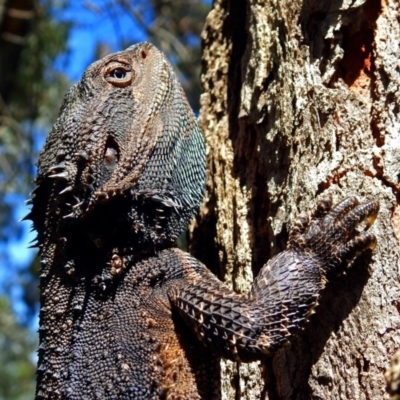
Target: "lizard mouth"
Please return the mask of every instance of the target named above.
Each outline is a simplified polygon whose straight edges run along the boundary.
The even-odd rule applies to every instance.
[[[74,219],[83,216],[91,211],[96,204],[103,203],[116,196],[121,196],[128,191],[122,188],[108,189],[99,188],[99,182],[107,182],[117,168],[120,160],[120,149],[118,143],[111,134],[106,139],[103,156],[99,164],[94,168],[89,164],[90,156],[83,150],[76,153],[73,161],[62,160],[57,164],[49,168],[47,172],[47,178],[54,180],[54,193],[55,200],[62,209],[59,214],[64,219]],[[103,188],[107,185],[102,184]]]
[[[54,198],[55,214],[63,221],[62,225],[70,226],[76,222],[79,226],[82,220],[93,220],[93,215],[105,220],[111,225],[121,225],[126,226],[142,219],[142,214],[147,216],[147,222],[149,226],[154,225],[155,229],[161,228],[173,215],[178,217],[184,208],[177,193],[173,190],[139,187],[139,185],[111,188],[103,187],[96,190],[93,175],[89,173],[83,180],[76,168],[74,172],[81,182],[77,179],[75,184],[68,183],[68,177],[73,174],[67,172],[73,168],[63,163],[49,169],[47,178],[56,179],[52,190]],[[106,149],[105,157],[112,157],[108,161],[114,166],[117,161],[117,152]]]

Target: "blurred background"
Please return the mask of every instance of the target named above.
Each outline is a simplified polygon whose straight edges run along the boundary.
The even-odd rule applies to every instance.
[[[32,189],[38,154],[56,118],[64,95],[71,84],[79,80],[83,72],[90,63],[112,52],[123,49],[137,42],[145,40],[152,42],[167,54],[175,69],[194,110],[198,112],[200,90],[199,77],[201,65],[200,56],[200,35],[208,12],[211,6],[211,0],[89,0],[85,1],[41,0],[0,0],[0,399],[33,399],[35,376],[38,305],[38,280],[39,262],[36,248],[29,248],[29,242],[35,239],[35,232],[31,232],[30,221],[17,222],[29,212],[24,203]]]

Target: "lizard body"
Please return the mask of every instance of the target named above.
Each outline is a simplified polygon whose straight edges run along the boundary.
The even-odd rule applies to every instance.
[[[266,264],[257,276],[249,295],[238,295],[221,282],[201,263],[176,247],[176,240],[197,210],[202,199],[205,179],[205,147],[196,120],[166,57],[151,44],[141,43],[97,61],[87,69],[81,81],[68,92],[58,118],[40,155],[30,217],[37,231],[42,263],[40,282],[41,302],[39,335],[40,339],[36,399],[216,399],[220,398],[219,357],[248,362],[272,353],[290,338],[312,313],[330,274],[335,273],[343,262],[375,244],[375,237],[367,231],[356,232],[357,223],[366,220],[369,227],[378,212],[378,203],[373,201],[360,205],[355,197],[347,199],[332,208],[329,198],[321,201],[312,219],[301,218],[291,232],[288,248]]]

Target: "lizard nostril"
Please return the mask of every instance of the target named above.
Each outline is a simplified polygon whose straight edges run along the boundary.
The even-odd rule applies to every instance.
[[[119,159],[119,147],[115,140],[111,137],[108,137],[106,143],[104,157],[103,161],[105,166],[108,170],[113,170],[117,167]]]

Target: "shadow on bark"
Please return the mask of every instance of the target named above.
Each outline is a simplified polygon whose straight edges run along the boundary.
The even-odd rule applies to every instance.
[[[331,279],[327,287],[323,292],[318,307],[318,313],[313,316],[300,334],[293,339],[291,345],[282,349],[271,359],[267,359],[265,363],[266,370],[265,375],[267,379],[266,390],[269,395],[269,400],[287,399],[296,400],[320,399],[312,394],[309,382],[312,367],[319,359],[330,337],[339,330],[342,323],[357,305],[370,275],[368,268],[372,255],[370,251],[355,260],[354,264],[346,271],[346,275],[342,275]],[[330,386],[334,385],[332,377],[326,375],[317,377],[318,383],[323,386]]]

